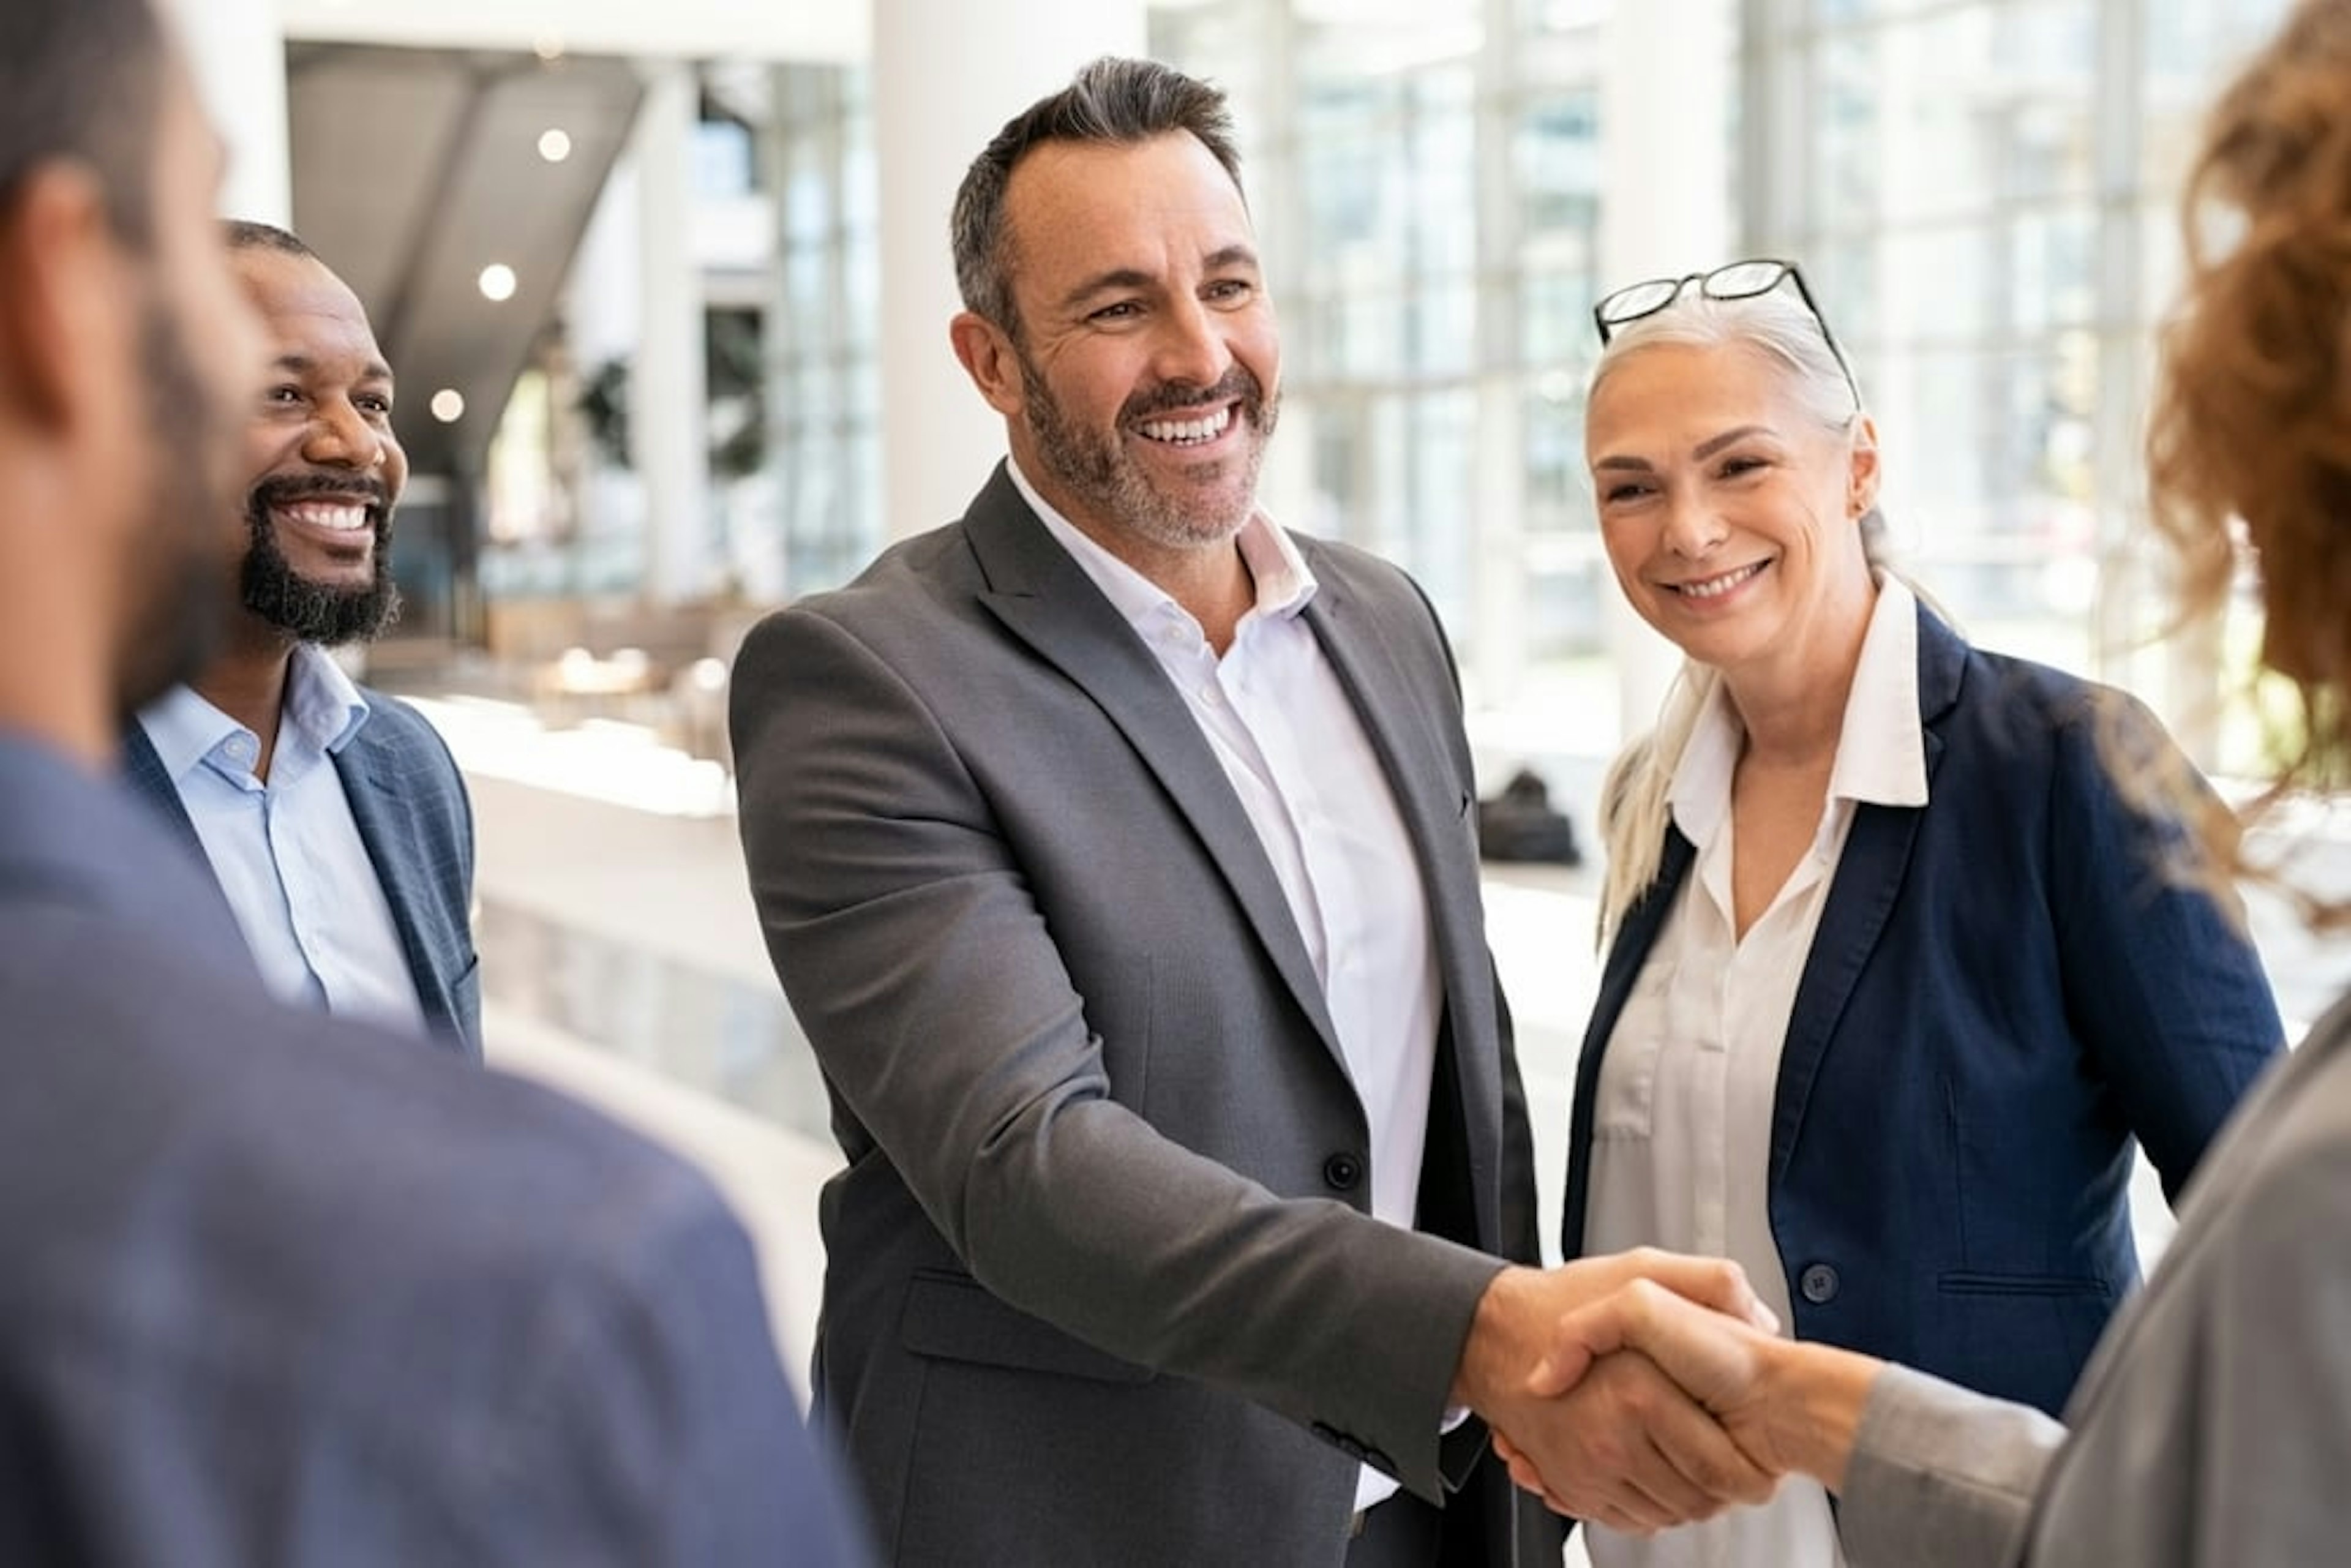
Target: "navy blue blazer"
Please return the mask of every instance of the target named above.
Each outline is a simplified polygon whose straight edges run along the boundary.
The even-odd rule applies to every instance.
[[[705,1177],[554,1092],[468,1067],[392,1032],[279,1005],[267,996],[210,877],[128,792],[3,729],[0,736],[0,1564],[198,1568],[408,1568],[426,1564],[701,1568],[789,1563],[842,1568],[866,1562],[855,1524],[811,1447],[778,1361],[750,1243]]]
[[[369,718],[333,760],[353,817],[392,911],[428,1028],[435,1041],[474,1061],[482,1057],[478,963],[469,921],[474,866],[473,822],[463,779],[439,733],[411,707],[381,692],[365,690]],[[204,862],[203,846],[173,782],[141,727],[132,722],[124,736],[124,779],[156,807]]]
[[[2053,669],[1976,651],[1923,607],[1919,612],[1918,689],[1930,797],[1923,809],[1859,806],[1797,990],[1782,1050],[1770,1145],[1768,1210],[1801,1337],[1853,1348],[2057,1414],[2116,1304],[2139,1277],[2126,1192],[2135,1135],[2175,1199],[2240,1094],[2283,1044],[2283,1029],[2258,956],[2209,897],[2166,881],[2155,863],[2178,831],[2151,822],[2118,798],[2102,758],[2100,734],[2119,720],[2132,745],[2171,745],[2144,707]],[[1565,1255],[1583,1253],[1596,1082],[1618,1015],[1695,858],[1694,846],[1670,827],[1658,880],[1628,913],[1609,953],[1576,1076],[1564,1219]]]

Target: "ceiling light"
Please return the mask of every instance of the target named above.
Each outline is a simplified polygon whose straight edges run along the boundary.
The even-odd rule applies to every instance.
[[[429,402],[429,410],[434,418],[444,424],[455,423],[463,417],[465,405],[464,396],[454,388],[443,388],[434,393]]]
[[[517,279],[513,268],[502,263],[494,263],[483,268],[477,279],[477,286],[484,298],[493,302],[503,302],[511,298],[517,290]]]
[[[550,128],[541,134],[537,142],[538,156],[550,164],[562,162],[569,157],[572,149],[571,140],[566,131],[559,128]]]
[[[561,58],[567,50],[561,37],[552,35],[541,35],[534,43],[534,52],[542,62],[552,63]]]

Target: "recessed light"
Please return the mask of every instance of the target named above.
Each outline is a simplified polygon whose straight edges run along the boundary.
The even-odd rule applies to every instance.
[[[546,162],[551,164],[562,162],[570,155],[573,142],[566,131],[559,128],[551,128],[541,133],[537,144],[538,155]]]
[[[534,52],[542,62],[551,63],[561,58],[567,51],[561,37],[551,34],[540,36],[534,43]]]
[[[433,394],[428,405],[433,417],[444,424],[455,423],[463,417],[465,406],[464,396],[454,388],[443,388]]]
[[[477,286],[482,296],[492,302],[503,302],[511,298],[517,290],[517,279],[513,268],[502,263],[494,263],[483,268],[478,277]]]

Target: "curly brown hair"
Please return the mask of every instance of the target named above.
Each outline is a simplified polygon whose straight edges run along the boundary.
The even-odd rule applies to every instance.
[[[2183,221],[2188,263],[2183,308],[2162,334],[2162,368],[2147,435],[2152,518],[2179,559],[2179,601],[2187,620],[2210,618],[2224,607],[2238,561],[2237,520],[2257,567],[2264,619],[2261,661],[2290,685],[2300,706],[2301,731],[2262,805],[2302,785],[2341,785],[2351,747],[2345,697],[2351,687],[2351,0],[2304,0],[2214,104],[2185,190]],[[2240,868],[2235,823],[2208,817],[2205,834],[2223,862]],[[2351,919],[2351,908],[2300,900],[2307,915],[2327,924]]]

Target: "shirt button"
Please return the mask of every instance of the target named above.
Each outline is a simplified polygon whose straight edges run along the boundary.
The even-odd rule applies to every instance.
[[[1841,1282],[1838,1272],[1833,1266],[1823,1263],[1814,1263],[1805,1268],[1801,1274],[1799,1286],[1801,1293],[1808,1302],[1817,1305],[1826,1304],[1834,1299],[1839,1292]]]
[[[1341,1152],[1328,1156],[1323,1166],[1323,1176],[1328,1186],[1338,1191],[1351,1191],[1358,1186],[1362,1177],[1362,1161],[1352,1153]]]

